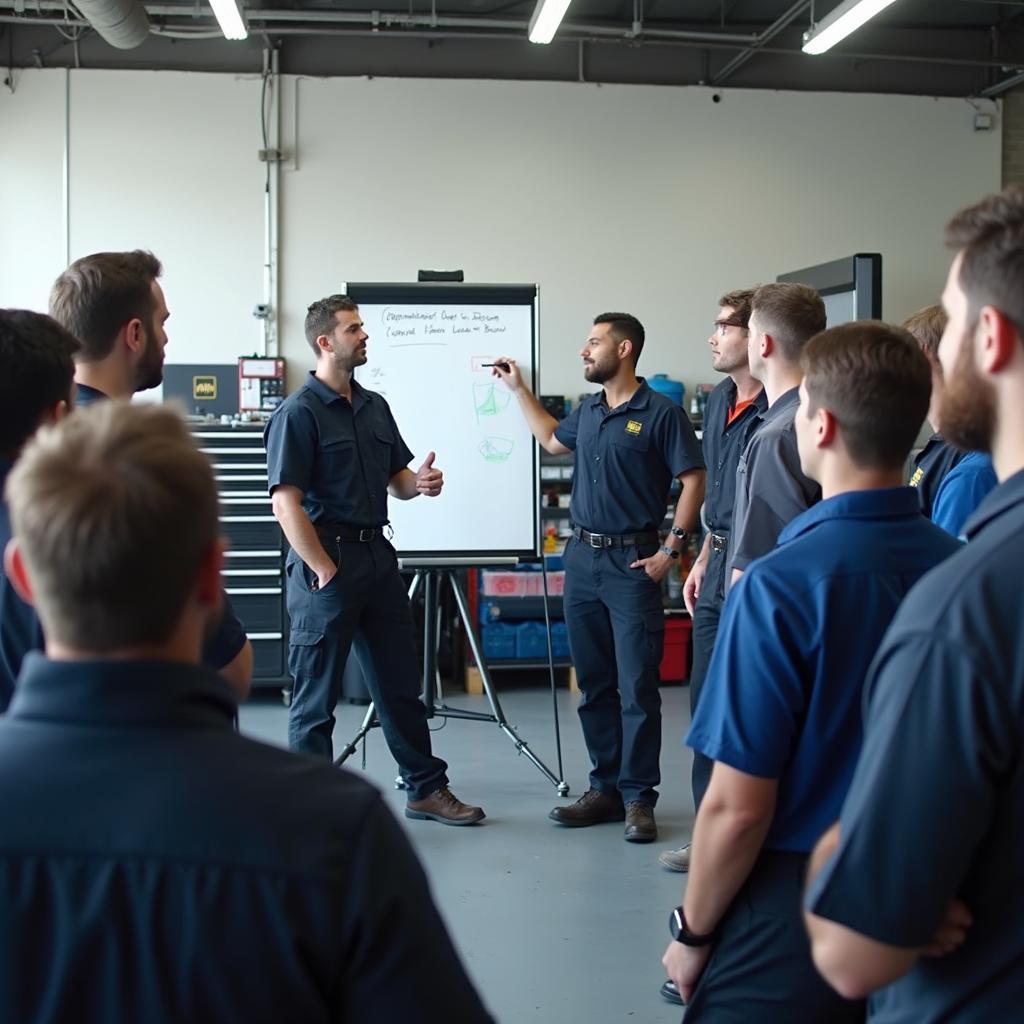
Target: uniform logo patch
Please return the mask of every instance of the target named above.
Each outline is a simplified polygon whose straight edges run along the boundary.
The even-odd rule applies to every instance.
[[[627,421],[625,428],[626,433],[635,436],[639,435],[641,432],[643,424],[639,421],[633,420],[632,419]]]
[[[909,486],[918,487],[924,475],[923,471],[919,466],[912,476],[909,482]]]
[[[197,400],[215,400],[217,397],[217,377],[202,375],[193,377],[193,398]]]

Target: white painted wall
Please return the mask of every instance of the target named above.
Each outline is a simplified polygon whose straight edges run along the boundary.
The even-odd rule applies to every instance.
[[[777,273],[865,250],[883,253],[885,314],[894,320],[937,298],[948,262],[941,227],[956,207],[1000,186],[1000,133],[976,133],[965,101],[904,97],[726,91],[717,105],[705,89],[536,83],[340,79],[285,81],[283,145],[296,158],[282,171],[282,339],[293,386],[312,359],[300,333],[305,306],[348,280],[412,280],[419,268],[463,268],[469,281],[536,282],[542,287],[541,373],[544,392],[576,394],[582,387],[577,351],[593,314],[613,307],[635,312],[649,329],[641,370],[667,372],[688,382],[712,379],[705,342],[718,295],[733,287],[774,279]],[[258,333],[251,312],[261,288],[263,166],[259,162],[259,82],[224,76],[176,73],[79,71],[71,73],[71,256],[101,248],[151,247],[165,262],[173,361],[224,361],[252,348]],[[15,95],[0,91],[0,203],[0,304],[40,305],[62,263],[60,235],[60,161],[63,150],[63,71],[23,72]]]

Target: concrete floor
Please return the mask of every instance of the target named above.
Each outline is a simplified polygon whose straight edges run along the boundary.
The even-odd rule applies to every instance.
[[[546,820],[548,811],[560,800],[551,784],[493,724],[449,720],[434,733],[434,750],[449,763],[453,789],[462,800],[483,805],[488,817],[479,827],[457,828],[403,818],[404,794],[393,789],[396,768],[377,729],[368,737],[366,775],[384,791],[424,862],[438,904],[472,977],[498,1022],[617,1024],[623,1021],[679,1024],[682,1010],[663,1001],[657,991],[665,976],[659,961],[668,941],[667,922],[670,909],[679,903],[685,877],[659,868],[656,853],[687,841],[694,816],[689,790],[690,753],[679,742],[689,720],[687,688],[663,686],[662,794],[657,811],[660,839],[653,845],[624,843],[621,823],[567,830]],[[498,676],[499,695],[507,718],[531,749],[557,773],[551,694],[547,687],[506,688]],[[573,801],[585,790],[589,765],[570,693],[558,690],[565,778]],[[285,745],[287,711],[277,700],[252,700],[241,711],[241,730],[272,743]],[[364,709],[341,704],[335,736],[336,749],[356,732]],[[458,694],[447,699],[451,706],[487,711],[486,698]],[[348,764],[360,771],[358,754]]]

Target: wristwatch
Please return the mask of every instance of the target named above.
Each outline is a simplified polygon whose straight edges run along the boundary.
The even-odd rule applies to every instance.
[[[678,559],[680,556],[680,552],[666,545],[662,545],[659,550],[663,553],[667,554],[671,559]]]
[[[680,527],[673,525],[670,530],[670,533],[675,537],[685,542],[688,536],[687,532]]]
[[[680,905],[671,912],[669,922],[670,934],[673,940],[690,947],[704,947],[715,941],[718,936],[718,928],[708,934],[700,935],[691,932],[687,925],[682,905]]]

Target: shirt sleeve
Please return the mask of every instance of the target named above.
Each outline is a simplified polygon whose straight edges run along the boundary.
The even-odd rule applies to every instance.
[[[754,434],[748,451],[746,469],[746,508],[742,523],[734,522],[734,535],[732,539],[732,567],[744,571],[755,560],[773,549],[783,528],[794,518],[809,507],[808,491],[814,487],[801,471],[795,437],[791,431]]]
[[[304,495],[309,488],[318,447],[318,438],[315,419],[311,412],[300,405],[285,405],[273,414],[264,432],[264,442],[267,453],[268,473],[268,490],[271,494],[278,485],[296,486]]]
[[[879,941],[907,949],[927,945],[944,917],[949,904],[958,894],[976,850],[990,829],[999,782],[1016,758],[1014,731],[1016,719],[998,679],[978,666],[956,640],[915,633],[883,648],[869,679],[864,746],[840,817],[840,845],[809,887],[804,903],[810,911]]]
[[[973,453],[967,456],[949,471],[939,486],[933,503],[931,517],[933,523],[957,538],[961,538],[964,524],[985,497],[998,483],[990,458],[977,456]]]
[[[710,759],[721,762],[747,774],[770,779],[780,778],[789,759],[804,717],[807,693],[799,671],[807,656],[808,640],[799,638],[800,602],[810,600],[806,594],[791,595],[781,581],[771,579],[762,567],[756,567],[738,580],[727,601],[698,707],[686,739],[687,745]]]
[[[345,930],[351,939],[339,989],[338,1021],[415,1021],[421,1024],[493,1024],[461,962],[435,906],[425,874],[406,837],[388,809],[378,800],[362,827],[353,856],[347,907],[337,909],[346,916]]]
[[[573,409],[569,415],[556,426],[554,433],[555,438],[567,448],[574,451],[577,447],[577,443],[580,415],[582,408],[582,401]]]
[[[703,469],[705,465],[700,442],[688,417],[682,407],[673,407],[664,421],[662,444],[662,449],[666,463],[673,477],[677,477],[684,473],[697,468]]]
[[[244,627],[235,613],[226,592],[223,598],[223,615],[217,628],[207,641],[202,652],[203,665],[218,671],[230,663],[242,649],[247,639]]]
[[[392,478],[403,469],[408,467],[409,463],[413,460],[414,455],[405,442],[400,432],[389,405],[384,404],[385,411],[388,427],[394,439],[391,449],[391,463],[388,469],[388,480]]]

